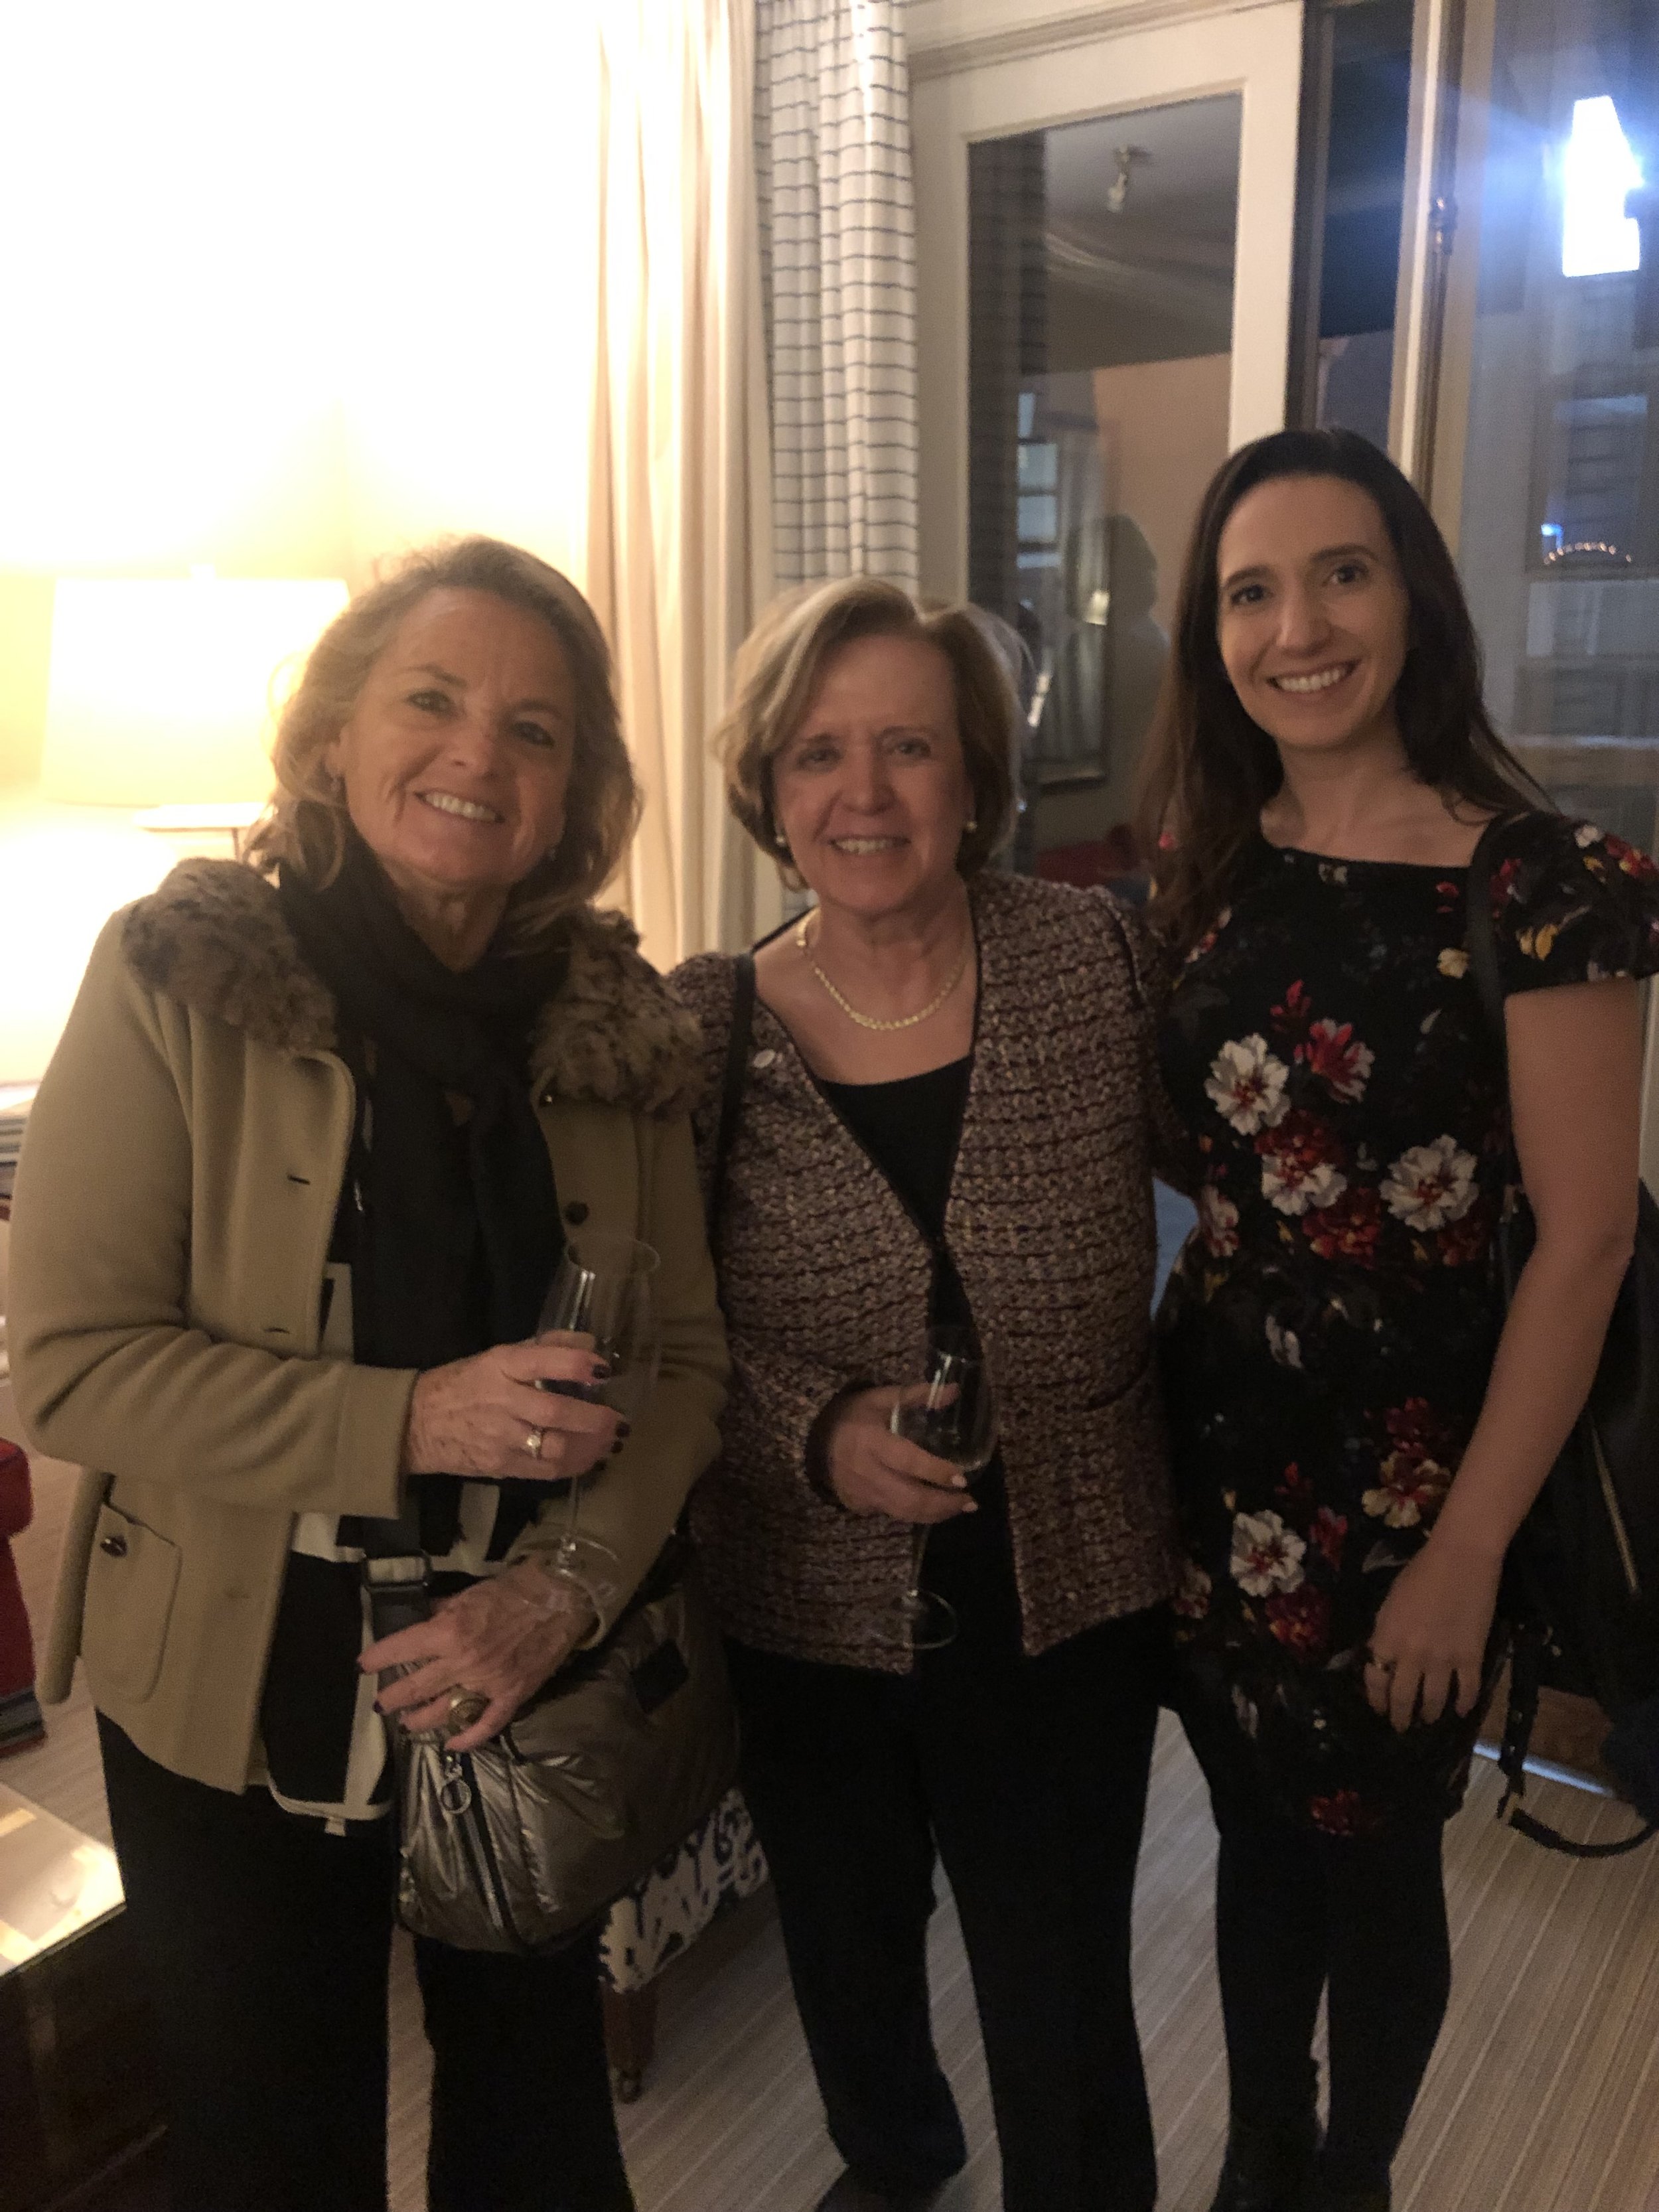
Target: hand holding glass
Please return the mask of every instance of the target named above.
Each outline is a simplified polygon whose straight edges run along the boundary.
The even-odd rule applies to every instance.
[[[639,1417],[654,1389],[660,1359],[660,1334],[653,1285],[659,1255],[648,1244],[614,1233],[579,1231],[568,1239],[543,1309],[537,1336],[577,1339],[605,1362],[608,1371],[590,1383],[543,1382],[539,1388],[610,1406],[630,1423]],[[601,1612],[619,1589],[619,1562],[608,1547],[579,1533],[582,1487],[580,1479],[571,1480],[564,1529],[551,1563],[552,1571],[580,1586]]]
[[[923,1357],[923,1379],[902,1390],[889,1420],[891,1431],[957,1468],[970,1483],[989,1466],[997,1445],[997,1405],[994,1376],[982,1345],[971,1328],[940,1327],[928,1330]],[[957,1626],[956,1612],[945,1599],[921,1589],[921,1579],[930,1524],[921,1523],[914,1528],[909,1583],[891,1610],[891,1626],[914,1651],[940,1648],[955,1639]]]

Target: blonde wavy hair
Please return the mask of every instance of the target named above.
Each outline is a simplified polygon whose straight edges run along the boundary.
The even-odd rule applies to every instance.
[[[780,842],[774,798],[773,762],[799,727],[830,657],[844,645],[871,636],[914,638],[938,647],[952,672],[958,732],[972,797],[973,827],[963,833],[956,864],[964,878],[983,867],[1006,839],[1012,823],[1018,706],[1009,672],[973,609],[963,604],[929,607],[897,586],[870,577],[858,576],[802,587],[780,597],[766,609],[734,659],[732,703],[714,738],[732,814],[797,889],[802,881]]]
[[[477,536],[436,543],[404,556],[350,602],[319,637],[279,718],[273,749],[276,794],[244,846],[243,859],[264,874],[286,862],[319,887],[334,878],[343,860],[349,817],[343,791],[325,767],[325,756],[353,713],[373,665],[406,614],[434,590],[459,589],[486,592],[544,621],[557,639],[570,666],[575,700],[575,737],[563,832],[556,848],[510,893],[505,926],[509,942],[534,943],[565,915],[588,902],[615,874],[637,824],[641,801],[620,729],[609,648],[589,604],[567,577],[533,555],[501,541]]]

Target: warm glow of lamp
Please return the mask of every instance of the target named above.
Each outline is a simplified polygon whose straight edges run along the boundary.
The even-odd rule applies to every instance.
[[[226,580],[199,573],[187,580],[60,581],[56,587],[42,778],[42,795],[50,801],[156,810],[150,827],[201,830],[244,828],[256,817],[273,787],[268,749],[273,707],[318,635],[347,600],[341,580]]]

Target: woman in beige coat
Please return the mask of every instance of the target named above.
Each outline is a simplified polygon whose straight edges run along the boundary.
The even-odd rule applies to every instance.
[[[393,1850],[376,1677],[402,1666],[380,1706],[466,1749],[489,1739],[580,1644],[597,1638],[653,1561],[714,1445],[725,1364],[684,1111],[694,1056],[690,1023],[636,952],[627,925],[586,905],[621,856],[636,807],[598,626],[575,590],[532,556],[478,539],[411,559],[343,613],[316,647],[277,737],[278,797],[245,864],[191,861],[105,932],[33,1112],[14,1211],[11,1343],[20,1407],[40,1446],[88,1468],[68,1549],[46,1692],[63,1696],[78,1650],[98,1708],[114,1838],[158,2027],[179,2212],[384,2207],[386,1984]],[[418,1942],[416,1953],[435,2060],[429,2202],[451,2212],[608,2212],[631,2205],[609,2106],[591,1942],[534,1961]],[[533,1386],[589,1381],[592,1354],[530,1342],[566,1221],[641,1237],[660,1253],[661,1382],[630,1436],[605,1407]],[[365,1649],[362,1518],[392,1519],[410,1503],[447,1596],[428,1620]],[[550,1575],[550,1481],[596,1470],[586,1523],[622,1563],[616,1589],[587,1593]]]

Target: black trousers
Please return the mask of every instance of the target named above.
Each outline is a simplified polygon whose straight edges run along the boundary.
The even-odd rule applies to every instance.
[[[1225,1725],[1182,1714],[1189,1737],[1205,1770],[1219,1836],[1216,1908],[1217,1954],[1228,2051],[1231,2107],[1236,2118],[1273,2130],[1310,2110],[1316,2087],[1311,2047],[1322,1995],[1328,2008],[1329,2119],[1322,2169],[1334,2190],[1383,2191],[1447,2009],[1452,1972],[1443,1871],[1443,1823],[1421,1818],[1369,1838],[1339,1838],[1292,1826],[1266,1812]]]
[[[148,1985],[167,2100],[174,2212],[386,2212],[387,1983],[392,1922],[393,1849],[391,1832],[330,1838],[319,1825],[283,1813],[263,1790],[233,1796],[175,1775],[144,1755],[101,1715],[99,1726],[112,1832],[126,1894],[127,1917]],[[416,1966],[434,2065],[428,2190],[432,2212],[632,2212],[611,2101],[592,1939],[542,1960],[469,1953],[417,1939]]]
[[[784,1659],[738,1647],[731,1652],[744,1740],[743,1786],[771,1868],[792,1979],[833,2139],[855,2175],[878,2190],[927,2190],[960,2168],[966,2156],[962,2128],[932,2040],[925,1951],[937,1850],[955,1893],[977,2002],[1001,2155],[1006,2212],[1150,2212],[1157,2196],[1154,2148],[1130,1986],[1130,1913],[1154,1732],[1162,1620],[1146,1614],[1098,1627],[1032,1661],[996,1639],[977,1639],[965,1610],[963,1638],[901,1676]]]

